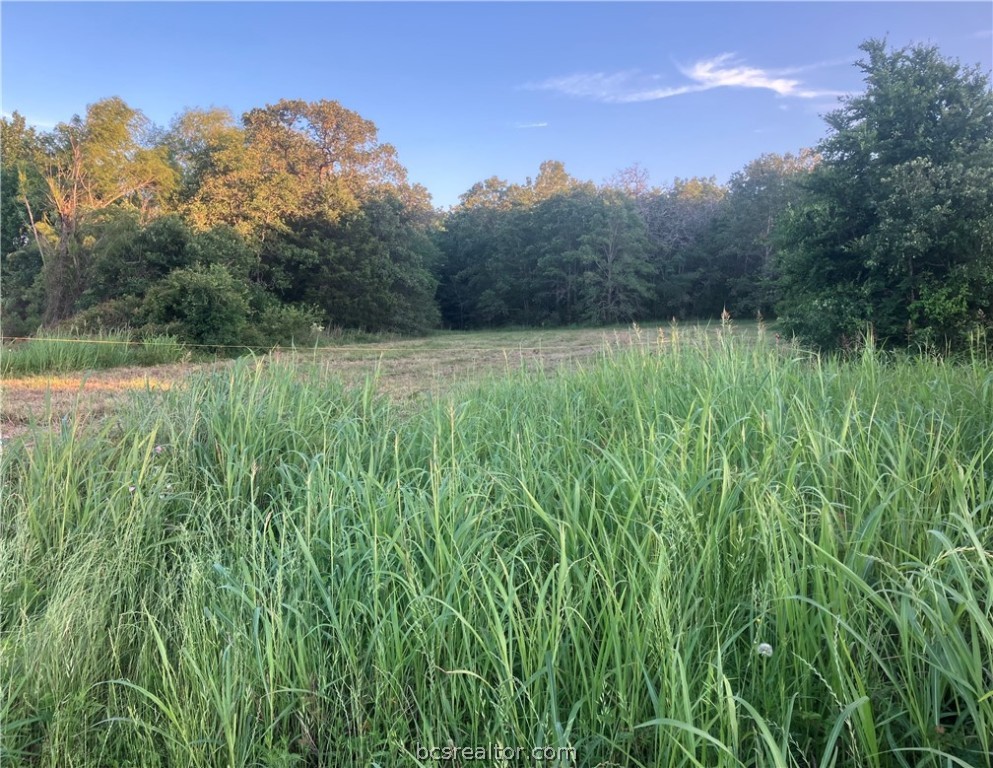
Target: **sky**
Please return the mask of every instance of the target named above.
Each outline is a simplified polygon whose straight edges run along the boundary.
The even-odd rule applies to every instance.
[[[453,205],[473,184],[494,175],[516,184],[536,175],[543,160],[560,160],[574,177],[600,183],[636,163],[661,187],[677,177],[714,176],[721,183],[764,152],[786,153],[814,145],[828,133],[822,115],[838,106],[840,97],[863,90],[859,44],[869,38],[885,38],[893,48],[921,42],[938,46],[943,54],[988,74],[993,67],[993,3],[738,2],[535,3],[519,2],[85,3],[7,2],[0,3],[1,106],[4,117],[16,110],[42,130],[85,112],[87,103],[117,95],[164,128],[184,108],[226,107],[236,114],[286,98],[335,100],[377,124],[380,141],[394,145],[411,181],[425,185],[439,208]]]

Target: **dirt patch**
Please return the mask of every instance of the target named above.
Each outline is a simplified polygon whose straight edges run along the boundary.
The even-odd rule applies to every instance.
[[[169,389],[192,372],[217,365],[170,364],[145,368],[131,367],[70,374],[42,375],[3,379],[0,383],[0,437],[5,441],[25,435],[34,425],[45,427],[71,415],[81,424],[113,414],[134,391]]]

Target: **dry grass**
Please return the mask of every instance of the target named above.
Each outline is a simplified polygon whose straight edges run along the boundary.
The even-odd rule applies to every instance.
[[[522,368],[550,373],[564,366],[570,368],[615,349],[659,344],[659,330],[634,328],[503,331],[466,333],[442,332],[425,338],[319,349],[303,352],[278,351],[260,358],[260,364],[266,365],[273,360],[320,364],[300,366],[311,375],[343,379],[347,385],[360,385],[372,376],[379,391],[401,402],[443,394],[457,386]],[[0,403],[0,436],[5,440],[22,438],[36,425],[56,425],[67,415],[81,424],[97,422],[112,416],[135,390],[166,389],[177,385],[192,373],[210,367],[223,367],[230,362],[203,364],[173,364],[142,368],[130,367],[88,372],[76,375],[36,376],[3,379]],[[696,341],[719,330],[711,327],[689,326],[682,333]],[[671,339],[671,329],[663,333]]]
[[[172,364],[146,368],[130,367],[91,372],[75,375],[32,376],[3,379],[0,403],[0,435],[4,440],[20,438],[31,431],[33,425],[42,426],[59,422],[63,416],[71,416],[82,423],[105,418],[117,410],[131,392],[144,389],[159,390],[169,389],[194,371],[206,367],[187,364]]]

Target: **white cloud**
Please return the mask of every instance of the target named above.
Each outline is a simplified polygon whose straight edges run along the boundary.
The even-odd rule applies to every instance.
[[[535,122],[531,123],[517,123],[515,127],[519,129],[535,129],[548,127],[550,123],[544,122]]]
[[[621,103],[654,100],[671,97],[699,89],[692,86],[666,87],[664,88],[652,87],[636,69],[611,74],[599,73],[583,73],[550,79],[536,83],[529,83],[523,87],[529,90],[545,90],[558,92],[566,95],[591,99],[608,103]],[[656,76],[646,79],[653,80],[660,79]]]
[[[616,100],[617,95],[625,91],[628,87],[628,82],[637,72],[627,71],[609,75],[602,73],[583,73],[548,79],[542,82],[529,84],[524,87],[530,90],[546,90],[558,92],[566,95],[608,102]]]
[[[22,113],[20,114],[25,118],[26,126],[49,130],[55,128],[56,124],[56,121],[43,120],[35,119]],[[4,111],[0,114],[4,119],[11,120],[12,118],[12,113]]]
[[[801,89],[801,81],[785,77],[777,77],[774,73],[735,62],[733,54],[726,53],[709,60],[702,60],[682,70],[683,74],[701,85],[705,89],[721,87],[734,87],[768,89],[782,96],[798,96],[804,98],[810,98],[813,92]]]
[[[607,103],[628,103],[652,101],[725,87],[771,90],[779,96],[809,99],[843,94],[839,92],[812,89],[804,86],[803,82],[789,75],[826,65],[818,64],[782,70],[765,70],[747,65],[735,59],[734,54],[725,53],[710,59],[704,59],[679,70],[690,82],[660,87],[655,84],[663,78],[659,75],[644,76],[637,69],[612,73],[580,73],[527,84],[525,89],[552,91],[575,97],[586,98]]]

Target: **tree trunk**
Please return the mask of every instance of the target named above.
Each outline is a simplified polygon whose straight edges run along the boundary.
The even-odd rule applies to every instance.
[[[44,266],[44,280],[46,292],[43,327],[52,327],[71,316],[76,302],[81,292],[81,278],[78,261],[72,253],[75,227],[73,222],[64,222],[64,228],[60,235],[54,255]]]

